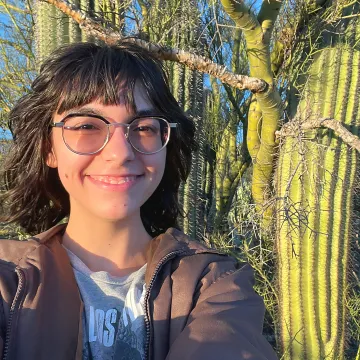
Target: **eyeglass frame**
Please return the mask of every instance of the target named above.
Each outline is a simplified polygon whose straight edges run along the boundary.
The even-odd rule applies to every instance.
[[[129,123],[116,123],[118,122],[110,123],[107,119],[100,115],[95,114],[77,113],[71,113],[66,116],[59,122],[54,122],[50,124],[51,128],[62,128],[62,136],[64,143],[69,150],[79,155],[93,155],[99,153],[106,146],[110,139],[110,126],[119,127],[126,127],[127,131],[125,132],[125,136],[128,142],[134,150],[142,154],[146,155],[150,155],[155,154],[159,152],[165,148],[170,140],[171,128],[177,128],[178,123],[170,123],[167,119],[162,116],[152,115],[143,115],[134,117]],[[101,120],[105,123],[107,130],[107,134],[104,143],[101,148],[94,152],[87,153],[79,152],[75,151],[69,146],[65,140],[64,133],[64,127],[68,118],[77,117],[77,116],[88,117],[96,118]],[[165,143],[160,149],[154,152],[144,152],[139,150],[133,145],[129,139],[129,130],[131,125],[136,119],[155,118],[163,120],[169,125],[169,133]]]

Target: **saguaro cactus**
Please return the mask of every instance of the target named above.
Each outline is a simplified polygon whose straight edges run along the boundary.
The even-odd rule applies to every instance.
[[[358,163],[357,153],[346,144],[331,130],[311,130],[303,132],[294,128],[294,136],[285,138],[281,148],[277,176],[277,239],[280,324],[281,334],[280,340],[286,359],[344,359],[346,314],[347,278],[349,264],[350,228],[352,201],[352,190],[354,186],[356,168]],[[348,29],[342,39],[335,38],[322,40],[330,45],[317,52],[310,68],[303,96],[298,106],[295,122],[299,125],[314,118],[332,118],[340,122],[354,134],[359,135],[360,115],[359,101],[360,87],[360,68],[359,33],[360,23],[357,19]],[[354,14],[359,12],[358,5],[354,5]]]
[[[94,40],[83,32],[77,23],[59,10],[55,6],[43,1],[35,1],[35,28],[36,50],[37,59],[39,63],[56,48],[60,45],[75,42]],[[117,0],[113,1],[109,0],[76,0],[72,3],[77,7],[89,14],[94,14],[102,18],[104,21],[109,22],[120,30],[124,19],[125,5],[122,0]]]

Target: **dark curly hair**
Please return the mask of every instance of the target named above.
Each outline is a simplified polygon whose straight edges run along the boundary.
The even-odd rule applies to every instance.
[[[51,54],[41,67],[39,74],[32,84],[30,91],[18,101],[9,116],[9,126],[13,136],[13,144],[4,167],[4,175],[5,192],[2,196],[1,204],[5,213],[4,221],[16,222],[30,234],[38,233],[46,230],[68,216],[70,211],[69,197],[61,183],[56,169],[49,168],[46,164],[46,159],[51,149],[50,126],[54,112],[61,113],[97,100],[106,105],[119,103],[119,92],[126,87],[126,105],[135,110],[133,94],[135,83],[141,83],[151,104],[158,111],[171,121],[179,124],[167,146],[167,155],[164,175],[157,189],[141,208],[141,217],[146,230],[154,237],[170,227],[177,227],[177,218],[179,214],[178,191],[181,181],[185,181],[190,171],[192,151],[197,147],[194,138],[195,127],[193,122],[187,118],[170,92],[167,78],[161,62],[152,56],[148,51],[126,39],[116,45],[99,45],[92,43],[78,43],[61,47]]]

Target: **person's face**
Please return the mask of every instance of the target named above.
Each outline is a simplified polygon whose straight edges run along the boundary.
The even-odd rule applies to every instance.
[[[157,153],[149,155],[142,154],[133,149],[125,136],[124,127],[116,127],[111,138],[104,148],[99,153],[92,155],[79,155],[68,149],[63,141],[61,128],[54,128],[52,132],[52,152],[48,157],[47,164],[51,167],[57,168],[61,182],[69,195],[71,208],[70,217],[80,218],[86,214],[106,220],[115,221],[121,220],[134,216],[140,216],[140,208],[152,194],[160,183],[164,172],[166,156],[166,148]],[[95,101],[82,107],[67,112],[60,115],[56,113],[53,118],[53,122],[60,122],[67,114],[78,111],[82,108],[90,109],[92,113],[100,114],[110,122],[127,123],[136,115],[126,108],[125,104],[115,105],[104,105]],[[141,88],[136,85],[134,93],[135,104],[138,112],[153,110],[150,104],[143,94]]]

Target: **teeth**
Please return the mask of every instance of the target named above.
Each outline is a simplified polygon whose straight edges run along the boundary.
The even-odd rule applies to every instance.
[[[136,176],[120,177],[102,176],[90,176],[95,180],[111,184],[122,184],[128,182],[133,181],[138,177]]]

